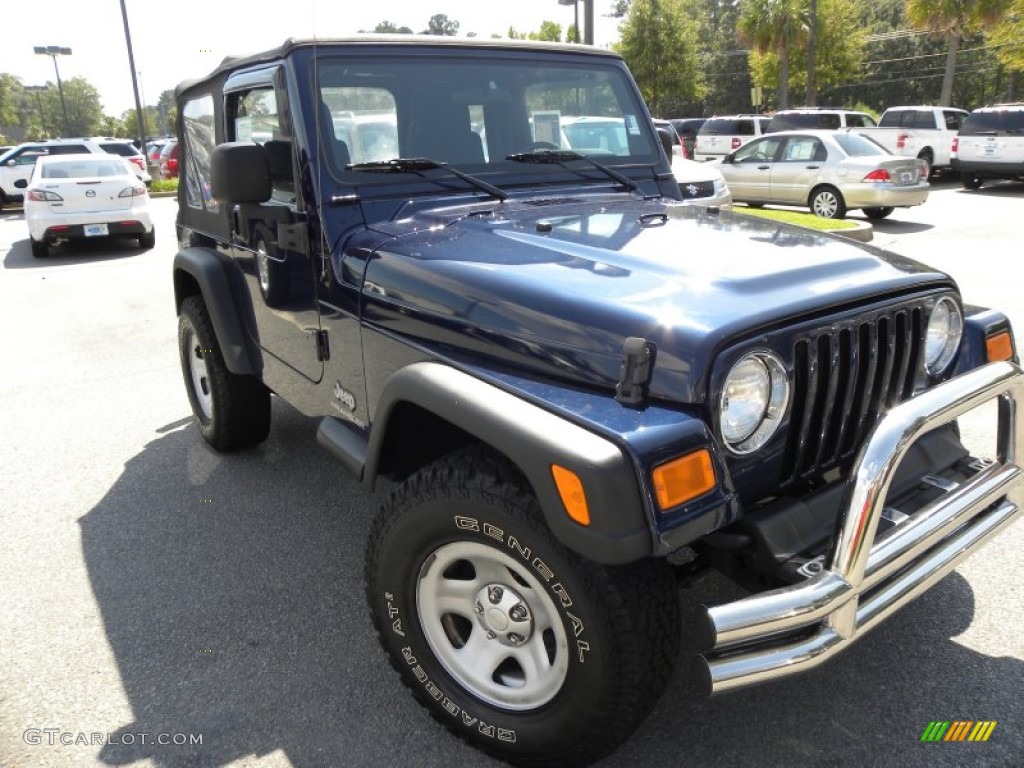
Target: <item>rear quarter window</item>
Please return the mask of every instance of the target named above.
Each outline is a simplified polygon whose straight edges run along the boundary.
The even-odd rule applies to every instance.
[[[960,129],[961,135],[969,136],[976,135],[997,135],[1024,136],[1024,110],[1006,110],[1004,111],[978,112],[972,113],[966,118]]]
[[[706,121],[699,131],[699,135],[740,135],[741,131],[739,125],[741,121],[734,119],[714,119]]]

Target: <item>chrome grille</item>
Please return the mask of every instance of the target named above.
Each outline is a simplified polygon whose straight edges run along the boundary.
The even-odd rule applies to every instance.
[[[870,317],[811,333],[796,341],[793,352],[794,394],[781,480],[784,485],[812,479],[850,460],[881,413],[911,396],[921,361],[925,331],[923,306],[908,306],[874,314]]]

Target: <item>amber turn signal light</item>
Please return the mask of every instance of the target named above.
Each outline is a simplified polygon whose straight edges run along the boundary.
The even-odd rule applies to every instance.
[[[1013,359],[1013,345],[1009,332],[1003,331],[986,338],[986,347],[987,357],[990,362],[995,361],[1005,361]]]
[[[652,473],[653,485],[660,510],[665,511],[706,493],[715,487],[715,477],[710,452],[706,449],[701,449],[656,467]]]
[[[590,518],[588,505],[581,480],[574,472],[562,466],[552,464],[551,470],[555,483],[563,504],[570,518],[580,525],[589,526]]]

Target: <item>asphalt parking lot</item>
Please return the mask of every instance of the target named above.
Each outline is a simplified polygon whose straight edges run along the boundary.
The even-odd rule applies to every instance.
[[[130,243],[55,250],[46,260],[33,260],[21,211],[0,211],[0,320],[5,362],[0,392],[0,531],[5,545],[0,591],[0,766],[412,766],[456,768],[497,765],[443,731],[405,692],[377,646],[362,594],[363,543],[378,499],[367,494],[314,442],[315,423],[276,400],[271,438],[257,449],[222,457],[208,450],[193,427],[178,365],[170,267],[174,251],[174,199],[155,200],[157,248],[142,253]],[[702,766],[1020,766],[1024,748],[1024,525],[1019,524],[839,658],[802,677],[709,700],[690,698],[684,663],[647,723],[603,764],[604,768]],[[954,273],[968,301],[1002,308],[1024,329],[1024,301],[1017,264],[1024,184],[996,184],[971,193],[940,181],[927,204],[877,224],[874,243]],[[997,721],[987,743],[920,743],[920,735],[931,720]],[[712,576],[680,592],[684,608],[736,593],[725,581]],[[972,428],[981,443],[989,436],[984,423]]]

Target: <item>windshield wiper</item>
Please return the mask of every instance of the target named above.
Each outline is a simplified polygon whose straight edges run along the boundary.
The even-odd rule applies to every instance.
[[[598,162],[586,155],[570,150],[553,150],[547,149],[508,155],[505,159],[517,162],[564,164],[576,160],[582,160],[602,172],[607,176],[622,185],[627,189],[642,194],[642,190],[636,182],[622,174]]]
[[[478,178],[457,169],[447,164],[427,158],[395,158],[390,160],[359,163],[346,165],[347,170],[382,173],[400,173],[415,172],[434,169],[442,169],[461,179],[501,201],[508,199],[508,193]]]

